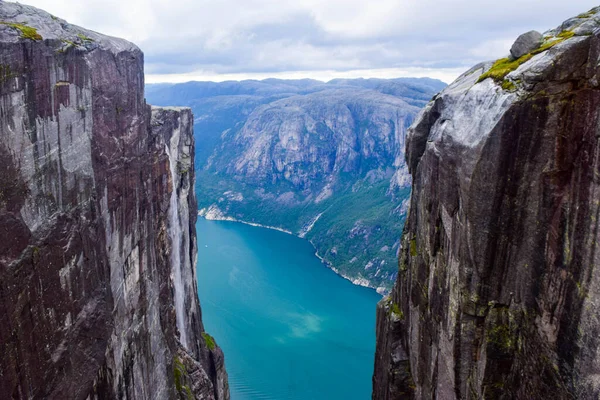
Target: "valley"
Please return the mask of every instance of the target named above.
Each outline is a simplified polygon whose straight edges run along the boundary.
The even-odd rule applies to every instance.
[[[389,80],[373,79],[335,80],[327,83],[311,80],[294,81],[270,79],[262,81],[222,82],[194,82],[172,85],[148,85],[146,97],[155,104],[173,104],[191,106],[195,116],[197,194],[200,215],[210,219],[233,219],[282,229],[310,241],[323,261],[341,275],[355,283],[376,289],[381,293],[388,293],[397,275],[397,254],[410,191],[410,180],[404,160],[404,147],[406,130],[420,109],[434,94],[445,86],[442,82],[425,78],[402,78]]]

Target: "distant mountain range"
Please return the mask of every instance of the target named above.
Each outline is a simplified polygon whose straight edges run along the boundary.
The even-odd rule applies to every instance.
[[[146,97],[151,104],[188,106],[192,108],[195,118],[196,155],[198,204],[204,217],[216,219],[234,219],[282,229],[310,240],[320,256],[337,272],[356,283],[376,288],[381,292],[389,291],[397,274],[397,252],[411,184],[404,158],[405,132],[421,108],[446,85],[441,81],[425,78],[401,78],[392,80],[372,79],[335,80],[325,83],[313,80],[277,80],[230,82],[198,82],[146,85]]]

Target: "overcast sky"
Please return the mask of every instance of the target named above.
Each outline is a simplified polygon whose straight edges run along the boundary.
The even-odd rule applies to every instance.
[[[41,8],[72,23],[103,33],[128,39],[140,46],[145,54],[147,82],[177,82],[193,80],[261,79],[266,77],[330,79],[336,77],[377,77],[430,76],[449,82],[470,66],[480,61],[505,56],[517,35],[532,29],[543,31],[557,26],[565,19],[586,11],[598,4],[591,0],[361,0],[24,0],[20,2]]]

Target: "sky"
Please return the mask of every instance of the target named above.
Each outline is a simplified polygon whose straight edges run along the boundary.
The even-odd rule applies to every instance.
[[[505,56],[518,35],[533,29],[543,32],[555,27],[568,18],[587,11],[598,4],[591,0],[495,0],[170,0],[24,0],[20,2],[43,9],[74,24],[102,33],[125,38],[137,44],[145,53],[146,82],[183,82],[193,80],[209,80],[214,81],[275,78],[310,78],[322,80],[337,78],[377,77],[384,78],[428,76],[450,82],[475,63]]]

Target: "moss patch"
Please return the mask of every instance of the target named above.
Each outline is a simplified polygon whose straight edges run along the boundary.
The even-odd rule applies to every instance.
[[[532,55],[536,55],[541,53],[570,38],[576,35],[571,31],[563,31],[557,35],[556,38],[552,37],[548,38],[548,40],[542,44],[539,48],[531,52]]]
[[[539,48],[532,52],[533,55],[538,54],[549,49],[559,43],[563,41],[565,39],[550,39],[550,40],[542,44]]]
[[[17,76],[12,70],[9,64],[0,64],[0,84],[3,84],[7,82],[11,79]]]
[[[527,54],[513,61],[509,58],[503,58],[496,61],[490,69],[486,73],[482,74],[478,80],[479,83],[488,78],[491,78],[495,81],[499,83],[503,81],[506,76],[511,72],[515,70],[521,65],[526,62],[530,60],[533,56],[532,54]]]
[[[205,332],[202,332],[202,335],[204,339],[209,350],[213,350],[216,348],[216,344],[215,340],[212,336]]]
[[[411,257],[416,257],[418,254],[416,242],[416,239],[411,239],[410,242],[410,253]]]
[[[508,91],[512,91],[516,90],[516,86],[513,82],[508,80],[504,80],[501,85],[503,89]]]
[[[6,25],[20,31],[22,38],[33,40],[43,40],[43,37],[39,34],[35,28],[28,26],[24,24],[4,22],[0,22],[0,24]]]
[[[577,16],[577,18],[581,19],[585,19],[593,17],[595,14],[596,13],[592,10],[591,10],[586,13],[583,13]]]
[[[566,30],[559,33],[555,38],[551,37],[547,37],[545,42],[537,49],[515,60],[511,60],[510,58],[503,58],[496,61],[488,71],[480,76],[477,83],[481,82],[487,78],[491,78],[498,83],[502,85],[503,89],[508,90],[512,90],[516,89],[515,85],[511,82],[505,80],[505,77],[511,72],[517,69],[519,66],[528,61],[535,55],[539,54],[566,40],[575,36],[575,32]]]
[[[401,320],[405,319],[404,318],[404,316],[402,310],[400,310],[399,305],[396,303],[392,303],[391,308],[391,310],[392,314]]]
[[[504,351],[510,351],[515,344],[514,338],[508,325],[507,324],[503,324],[495,327],[490,331],[488,337],[488,341]]]
[[[93,42],[93,39],[90,38],[83,34],[79,33],[78,32],[77,37],[83,42]]]
[[[181,361],[178,357],[174,357],[174,381],[177,391],[181,391],[183,383],[183,379],[187,372],[185,367]]]
[[[194,397],[190,387],[184,383],[189,379],[188,373],[185,366],[179,358],[175,356],[173,365],[174,371],[174,381],[176,389],[179,394],[179,398],[186,398],[192,400],[194,399]]]
[[[566,30],[561,32],[556,36],[559,38],[566,39],[571,38],[576,35],[575,34],[573,31],[568,31]]]
[[[180,175],[183,175],[189,172],[189,167],[185,166],[182,162],[178,161],[177,162],[177,170]]]

